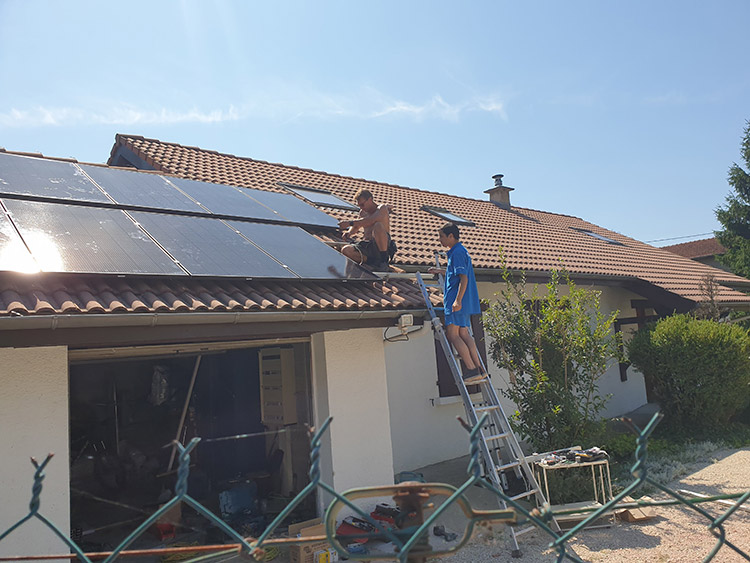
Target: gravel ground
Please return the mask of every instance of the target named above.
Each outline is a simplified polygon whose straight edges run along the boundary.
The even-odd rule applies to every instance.
[[[702,561],[716,543],[716,539],[707,529],[707,519],[688,508],[681,506],[657,507],[658,517],[639,523],[619,522],[612,527],[583,531],[568,544],[583,561],[614,563],[627,562],[685,562]],[[739,450],[719,450],[710,457],[716,462],[691,465],[690,474],[668,485],[672,490],[685,489],[704,494],[726,494],[750,491],[750,447]],[[454,555],[439,560],[452,563],[509,563],[514,562],[531,563],[556,561],[556,555],[545,547],[550,542],[539,532],[532,532],[521,537],[519,542],[525,555],[520,559],[512,559],[499,532],[494,536],[478,532],[467,547]],[[750,556],[750,510],[737,510],[725,524],[726,538]],[[712,561],[724,563],[748,561],[724,545]],[[706,503],[701,505],[708,513],[718,516],[728,508],[716,503]],[[651,494],[653,498],[668,498],[661,494]],[[750,501],[744,504],[750,509]]]

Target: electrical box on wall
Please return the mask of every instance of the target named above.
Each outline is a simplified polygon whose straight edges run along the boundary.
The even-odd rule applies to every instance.
[[[267,426],[279,426],[297,423],[297,415],[295,389],[295,379],[294,350],[285,348],[267,348],[261,350],[259,354],[260,371],[261,415],[263,424]]]

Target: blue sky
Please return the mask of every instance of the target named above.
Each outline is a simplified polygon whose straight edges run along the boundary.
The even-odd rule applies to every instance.
[[[727,168],[738,158],[744,124],[750,117],[750,4],[747,0],[586,2],[308,1],[149,1],[109,2],[0,0],[0,147],[92,162],[106,162],[116,133],[128,133],[275,162],[483,199],[493,174],[504,173],[514,205],[577,216],[644,241],[709,233],[718,227],[713,211],[728,195]],[[659,246],[690,239],[654,243]]]

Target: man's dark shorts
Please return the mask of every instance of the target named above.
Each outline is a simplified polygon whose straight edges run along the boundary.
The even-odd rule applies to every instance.
[[[388,252],[389,260],[385,262],[382,261],[380,251],[375,240],[365,240],[356,242],[352,245],[361,253],[362,257],[360,263],[364,263],[373,268],[382,266],[383,267],[387,267],[390,260],[397,250],[395,243],[389,238]]]

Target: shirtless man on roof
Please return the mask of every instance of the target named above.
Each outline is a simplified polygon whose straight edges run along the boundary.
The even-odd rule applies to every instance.
[[[373,270],[381,269],[387,269],[390,259],[396,248],[390,236],[390,214],[392,206],[384,204],[379,205],[374,202],[372,193],[364,188],[356,194],[355,199],[357,205],[360,209],[359,218],[355,220],[343,220],[339,222],[340,229],[344,230],[342,237],[348,241],[359,229],[363,229],[363,240],[344,246],[341,251],[347,257],[360,264],[365,264]]]

